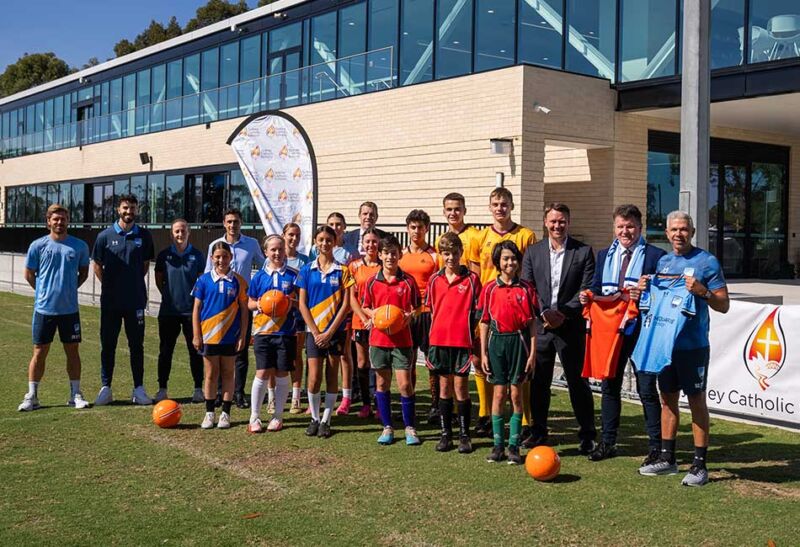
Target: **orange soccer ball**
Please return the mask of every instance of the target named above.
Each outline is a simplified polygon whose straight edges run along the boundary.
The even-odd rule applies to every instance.
[[[158,426],[162,428],[168,428],[175,427],[180,422],[182,415],[182,408],[180,404],[173,400],[166,399],[157,403],[154,407],[152,414],[153,422]]]
[[[553,448],[548,446],[537,446],[528,452],[525,462],[526,471],[535,479],[541,481],[548,481],[553,479],[559,474],[561,465],[559,456]]]
[[[404,326],[404,313],[402,309],[396,306],[390,304],[374,309],[373,322],[374,327],[389,335],[399,332]]]
[[[290,306],[290,300],[282,291],[274,289],[263,294],[259,301],[259,305],[261,312],[270,317],[283,317],[288,313]]]

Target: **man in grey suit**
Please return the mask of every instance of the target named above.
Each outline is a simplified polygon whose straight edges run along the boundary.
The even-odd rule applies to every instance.
[[[578,294],[591,286],[595,268],[594,254],[591,247],[569,236],[570,210],[564,203],[552,203],[545,208],[544,221],[547,236],[527,249],[523,257],[522,278],[534,283],[538,295],[540,314],[537,320],[536,366],[530,392],[533,421],[532,434],[525,441],[525,447],[531,447],[544,444],[548,441],[547,422],[551,396],[550,392],[556,353],[560,359],[568,385],[570,400],[579,426],[580,452],[586,455],[594,449],[596,433],[593,400],[588,381],[581,376],[585,344],[585,326]]]

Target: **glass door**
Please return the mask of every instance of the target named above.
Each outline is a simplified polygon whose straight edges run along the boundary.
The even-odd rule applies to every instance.
[[[749,236],[747,252],[750,269],[748,275],[752,277],[777,277],[781,272],[781,252],[785,245],[784,207],[782,201],[784,193],[784,183],[787,169],[781,164],[753,162],[751,169]]]
[[[300,104],[301,71],[297,70],[301,65],[301,48],[297,47],[276,52],[270,55],[267,60],[268,78],[268,86],[269,109],[277,109]]]
[[[722,214],[720,231],[721,239],[718,243],[721,247],[717,256],[721,257],[723,269],[727,275],[742,277],[746,274],[746,261],[745,250],[747,233],[746,204],[747,180],[747,167],[740,165],[721,165],[720,169]]]
[[[109,224],[113,222],[114,218],[114,203],[113,184],[109,182],[92,185],[92,201],[90,211],[92,215],[91,222],[95,224]]]

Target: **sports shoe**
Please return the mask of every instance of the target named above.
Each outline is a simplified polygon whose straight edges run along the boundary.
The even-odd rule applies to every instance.
[[[340,415],[340,416],[349,414],[350,410],[351,402],[351,398],[345,396],[342,400],[339,406],[335,411],[336,415]]]
[[[477,437],[492,437],[493,433],[492,432],[491,417],[487,416],[478,418],[474,431]]]
[[[35,395],[31,394],[26,394],[23,399],[22,403],[18,407],[18,411],[32,411],[40,408],[40,405],[38,399]]]
[[[593,452],[596,448],[597,444],[594,440],[590,439],[584,439],[580,441],[579,450],[580,454],[584,455],[588,455]]]
[[[332,434],[330,424],[327,422],[320,422],[317,434],[318,438],[330,438]]]
[[[162,388],[158,390],[153,399],[154,402],[159,402],[161,401],[169,398],[168,395],[167,390]]]
[[[458,453],[463,454],[470,454],[473,450],[470,437],[466,436],[461,436],[459,440]]]
[[[231,427],[230,418],[229,414],[223,411],[220,415],[217,425],[217,429],[227,429]]]
[[[320,422],[315,420],[312,420],[308,426],[305,432],[305,435],[310,437],[317,436],[320,424]]]
[[[145,390],[143,386],[138,386],[133,390],[131,398],[132,402],[137,405],[149,405],[153,404],[153,400],[149,397]]]
[[[304,413],[306,415],[310,415],[312,414],[311,407],[310,405],[309,407],[307,407]]]
[[[505,451],[503,446],[494,446],[490,454],[485,460],[489,463],[498,463],[506,459]]]
[[[385,445],[389,445],[393,444],[394,440],[394,431],[392,427],[387,426],[383,429],[382,433],[377,440],[378,444]]]
[[[249,423],[247,428],[247,432],[251,434],[258,434],[264,432],[263,427],[260,418],[257,418]]]
[[[428,425],[436,426],[440,424],[440,412],[438,406],[432,405],[428,412],[427,421]]]
[[[440,439],[435,448],[436,451],[441,452],[446,452],[452,449],[453,445],[451,437],[449,435],[443,434]]]
[[[550,437],[546,434],[543,435],[532,432],[529,436],[522,441],[522,447],[529,449],[539,446],[547,445]]]
[[[275,413],[275,403],[274,399],[268,402],[267,409],[267,414],[272,415]]]
[[[615,457],[617,454],[617,448],[616,444],[611,444],[601,441],[589,455],[588,458],[591,461],[600,461],[606,459]]]
[[[235,392],[233,401],[237,408],[241,409],[245,409],[250,408],[250,403],[247,397],[244,392]]]
[[[283,420],[276,418],[272,418],[269,423],[267,427],[267,432],[277,432],[283,429]]]
[[[708,483],[709,479],[707,469],[696,465],[692,465],[689,471],[682,480],[681,484],[685,486],[698,487],[702,486]]]
[[[405,427],[405,434],[406,444],[409,446],[416,446],[421,444],[421,441],[417,433],[415,428],[411,427]]]
[[[523,459],[520,454],[519,446],[510,445],[508,451],[508,465],[520,465],[523,463]]]
[[[94,406],[101,406],[110,404],[113,400],[113,395],[112,390],[110,386],[102,386],[94,402]]]
[[[201,403],[205,401],[203,390],[200,388],[195,388],[192,395],[191,400],[192,403]]]
[[[678,471],[677,463],[672,463],[660,457],[655,462],[649,465],[640,467],[639,470],[639,474],[645,476],[672,475],[676,474]]]
[[[203,420],[201,424],[201,429],[210,429],[214,427],[215,414],[212,412],[206,412]]]
[[[371,405],[363,405],[357,415],[357,417],[363,419],[367,419],[373,416],[373,411]]]
[[[299,414],[303,412],[301,405],[300,399],[292,399],[291,404],[289,411],[290,414]]]
[[[648,454],[640,466],[641,467],[648,466],[656,462],[660,457],[661,451],[660,453],[660,448],[651,448]]]
[[[85,409],[89,407],[89,402],[86,400],[81,392],[78,392],[73,395],[71,400],[68,402],[69,406],[73,406],[77,409]]]

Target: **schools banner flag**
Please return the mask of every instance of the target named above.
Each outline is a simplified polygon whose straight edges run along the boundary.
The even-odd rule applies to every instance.
[[[227,141],[235,153],[254,203],[267,234],[281,234],[284,224],[291,222],[300,224],[302,237],[298,247],[299,253],[308,254],[311,248],[313,230],[316,220],[316,198],[317,178],[315,157],[311,143],[306,133],[297,121],[287,114],[277,111],[255,114],[240,124]]]
[[[800,428],[800,306],[780,306],[731,301],[729,313],[723,314],[711,311],[710,343],[711,351],[707,388],[707,402],[710,410],[780,425]]]

